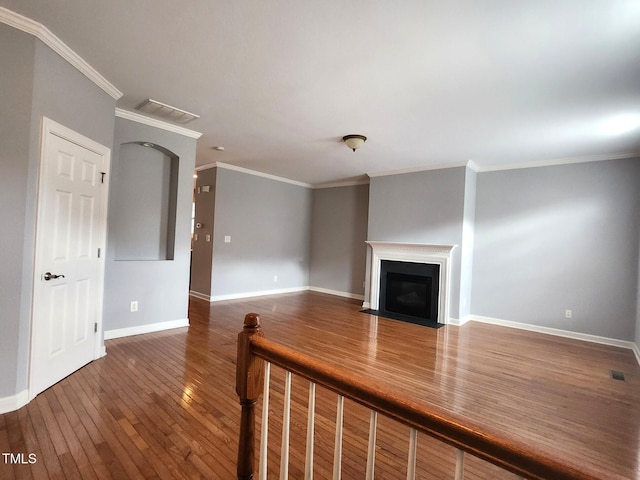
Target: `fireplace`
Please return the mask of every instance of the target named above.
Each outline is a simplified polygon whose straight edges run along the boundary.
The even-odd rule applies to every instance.
[[[368,282],[369,287],[368,300],[362,305],[368,309],[378,312],[388,312],[399,317],[408,317],[398,319],[412,321],[423,324],[449,324],[449,305],[451,254],[456,245],[436,245],[370,241],[366,243],[371,247],[371,261]]]
[[[380,298],[378,310],[384,313],[409,317],[406,320],[418,323],[429,322],[437,322],[438,318],[439,265],[419,263],[384,260],[381,263],[380,286]]]

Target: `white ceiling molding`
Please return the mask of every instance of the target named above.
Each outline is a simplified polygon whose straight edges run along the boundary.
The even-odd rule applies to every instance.
[[[518,169],[531,168],[572,164],[621,159],[632,158],[640,158],[640,152],[616,152],[618,153],[589,155],[573,157],[568,157],[520,163],[513,163],[502,165],[476,166],[476,172],[485,172]]]
[[[353,181],[335,182],[319,184],[311,184],[300,182],[282,177],[276,176],[221,162],[213,162],[196,167],[195,172],[217,167],[233,170],[252,175],[259,176],[282,182],[313,189],[320,189],[340,187],[364,185],[368,185],[370,182],[368,178],[360,180]]]
[[[116,117],[125,119],[175,133],[192,138],[197,139],[201,137],[202,133],[155,119],[133,112],[121,109],[116,107],[115,112]]]
[[[630,158],[640,158],[640,152],[616,152],[618,153],[590,155],[543,160],[520,163],[496,164],[498,165],[480,166],[474,160],[452,164],[442,164],[431,166],[417,167],[388,171],[368,173],[368,177],[379,177],[433,170],[436,170],[466,166],[478,173],[506,170],[520,169],[572,164],[611,160]]]
[[[480,168],[478,164],[472,160],[469,160],[467,163],[467,167],[468,167],[475,172],[479,172],[480,170]]]
[[[344,187],[352,186],[369,185],[370,183],[369,177],[365,179],[350,181],[334,182],[317,184],[313,185],[312,189],[322,189]]]
[[[450,168],[464,167],[469,166],[473,169],[476,169],[471,165],[469,165],[469,162],[457,162],[459,163],[445,164],[440,164],[429,166],[411,167],[403,169],[366,173],[370,177],[378,177],[396,175],[401,174],[421,172],[421,171],[438,170]]]
[[[213,163],[210,163],[198,166],[193,169],[197,172],[198,171],[206,170],[211,168],[215,168],[217,166],[216,162],[211,162]]]
[[[228,170],[235,170],[235,171],[266,178],[280,182],[289,183],[301,187],[310,188],[315,190],[323,188],[350,187],[361,185],[369,185],[369,178],[359,180],[339,182],[312,184],[300,182],[288,178],[280,177],[266,173],[260,172],[246,168],[240,167],[227,163],[217,162],[212,162],[195,168],[196,172],[216,167],[225,168]]]
[[[618,153],[573,157],[536,161],[518,164],[517,163],[482,167],[472,160],[451,164],[442,164],[431,166],[414,167],[405,169],[368,173],[369,178],[361,180],[313,184],[309,184],[267,174],[229,164],[217,162],[207,164],[195,168],[196,172],[210,168],[219,167],[259,176],[314,189],[320,189],[364,185],[370,184],[370,178],[434,170],[440,170],[450,168],[467,167],[478,173],[506,170],[583,163],[630,158],[640,158],[640,152],[619,152]]]
[[[0,7],[0,22],[6,24],[24,32],[33,35],[47,45],[99,87],[113,98],[117,100],[123,96],[121,92],[92,67],[46,27],[38,22],[16,13],[4,7]]]
[[[213,166],[226,169],[261,177],[281,182],[303,187],[308,188],[313,188],[312,184],[305,183],[261,172],[233,165],[220,162],[216,162],[215,164],[208,164],[208,167],[209,168]],[[207,167],[207,166],[203,165],[202,167]]]

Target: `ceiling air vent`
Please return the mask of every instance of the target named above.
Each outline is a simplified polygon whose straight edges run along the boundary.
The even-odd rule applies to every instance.
[[[185,124],[193,120],[200,118],[200,116],[172,106],[149,98],[135,108],[138,110],[179,124]]]

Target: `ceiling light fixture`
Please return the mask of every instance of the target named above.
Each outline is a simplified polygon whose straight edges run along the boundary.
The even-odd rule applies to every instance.
[[[355,134],[350,134],[352,135],[347,135],[342,138],[346,145],[355,152],[359,148],[363,145],[367,138],[366,136]]]

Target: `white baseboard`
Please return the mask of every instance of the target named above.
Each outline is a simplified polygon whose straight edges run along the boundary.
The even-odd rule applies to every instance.
[[[309,290],[311,291],[333,295],[348,298],[360,300],[364,300],[364,295],[349,293],[351,292],[345,292],[339,291],[318,287],[309,286]]]
[[[329,294],[342,297],[363,300],[364,296],[362,295],[322,288],[320,287],[302,286],[298,287],[258,291],[236,293],[232,294],[217,295],[209,297],[198,292],[190,291],[190,295],[196,298],[210,301],[211,303],[220,301],[242,299],[263,296],[311,291]]]
[[[124,337],[148,333],[189,326],[189,318],[157,323],[124,328],[105,331],[104,336],[105,340],[107,340]]]
[[[199,299],[207,301],[211,301],[211,296],[198,292],[190,290],[189,295]]]
[[[26,389],[13,396],[0,398],[0,414],[2,414],[14,411],[26,405],[29,401],[29,396],[28,391]]]
[[[457,326],[462,326],[471,320],[472,320],[472,318],[469,314],[461,319],[451,318],[449,318],[447,324]]]
[[[241,299],[262,296],[275,295],[280,294],[293,293],[310,290],[308,286],[304,286],[298,287],[289,288],[258,291],[237,293],[233,294],[217,295],[210,297],[210,301],[211,303],[219,301]]]
[[[635,355],[637,361],[640,366],[640,351],[639,347],[637,343],[633,343],[633,345],[632,350]]]
[[[534,325],[482,316],[471,315],[469,320],[485,323],[513,328],[568,338],[596,343],[630,349],[633,351],[640,365],[640,352],[637,345],[633,342],[577,332],[553,328]]]

